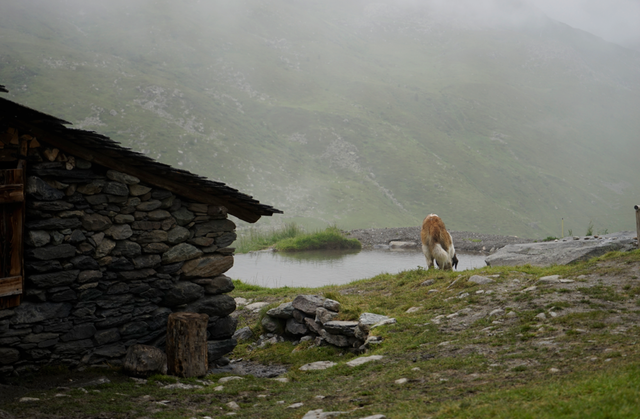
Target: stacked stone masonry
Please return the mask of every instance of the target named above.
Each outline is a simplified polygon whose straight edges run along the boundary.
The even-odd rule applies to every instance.
[[[227,219],[226,208],[187,201],[166,190],[143,183],[135,177],[105,168],[38,144],[29,150],[26,191],[27,207],[25,229],[25,298],[19,306],[0,311],[0,375],[16,373],[50,364],[76,366],[107,362],[112,365],[120,364],[130,346],[141,343],[163,348],[168,314],[179,310],[209,314],[208,337],[210,363],[234,349],[236,342],[232,337],[238,321],[229,315],[237,308],[234,299],[227,294],[234,289],[232,281],[223,273],[233,266],[233,248],[229,247],[236,238],[234,222]]]

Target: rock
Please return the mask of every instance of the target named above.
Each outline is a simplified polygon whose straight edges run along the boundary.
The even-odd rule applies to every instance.
[[[77,218],[59,218],[55,217],[51,218],[33,221],[27,221],[26,224],[27,230],[57,230],[74,229],[79,227],[82,225],[81,221]]]
[[[204,236],[210,233],[219,233],[230,232],[235,231],[236,227],[235,223],[227,219],[222,220],[215,220],[200,224],[194,225],[195,237],[199,237]]]
[[[35,176],[29,176],[27,180],[25,188],[25,192],[29,195],[37,200],[44,201],[52,201],[61,199],[65,196],[64,192],[58,190],[52,187],[40,178]]]
[[[103,232],[115,240],[125,240],[129,238],[134,234],[129,224],[117,224],[111,226]]]
[[[180,281],[167,290],[162,301],[164,306],[173,307],[190,303],[204,296],[204,288],[191,282],[184,281]]]
[[[20,353],[18,350],[10,348],[0,348],[0,364],[7,365],[12,364],[16,362],[20,359]]]
[[[266,314],[271,317],[286,319],[292,318],[293,310],[294,310],[293,306],[291,302],[287,302],[282,304],[275,308],[268,310]]]
[[[190,235],[190,231],[186,228],[178,226],[170,230],[169,230],[167,239],[169,243],[175,245],[183,242],[189,239]]]
[[[140,234],[137,239],[137,244],[143,244],[163,242],[167,242],[168,232],[161,230],[154,230],[150,231],[145,231]]]
[[[45,245],[49,243],[51,239],[50,234],[43,230],[29,230],[25,237],[25,245],[32,247],[40,247]]]
[[[255,302],[250,304],[249,304],[244,307],[247,310],[257,313],[263,308],[269,305],[269,303],[265,302]]]
[[[226,339],[234,337],[238,322],[237,318],[230,316],[226,316],[216,319],[209,319],[209,323],[207,328],[209,335],[209,340],[217,340]]]
[[[349,339],[345,336],[341,335],[332,334],[323,329],[319,335],[328,343],[335,346],[340,347],[349,347],[350,345]]]
[[[82,227],[89,231],[101,231],[105,230],[111,226],[112,224],[111,220],[108,217],[95,213],[86,215],[82,218]]]
[[[548,266],[553,264],[564,265],[579,261],[587,260],[604,254],[611,251],[628,251],[636,248],[633,240],[636,236],[635,232],[626,231],[604,235],[596,239],[586,240],[586,238],[578,240],[507,245],[485,259],[486,263],[491,266],[512,266],[528,264],[535,266]]]
[[[81,270],[97,270],[100,268],[98,262],[93,258],[89,256],[80,255],[82,256],[77,256],[71,259],[70,261],[76,269]]]
[[[80,271],[78,270],[70,270],[68,271],[64,271],[49,273],[35,275],[31,275],[28,277],[30,282],[35,286],[39,288],[49,288],[62,286],[72,284],[76,279]]]
[[[143,202],[136,206],[137,211],[146,211],[144,212],[152,211],[158,209],[162,205],[161,201],[157,200],[149,200],[151,201],[147,201]]]
[[[325,299],[323,297],[316,295],[298,295],[292,303],[293,307],[307,314],[311,315],[315,315],[316,311],[318,307],[322,307]]]
[[[106,183],[102,190],[102,193],[107,194],[118,196],[129,196],[129,188],[125,184],[118,182],[106,182]]]
[[[333,367],[338,364],[334,363],[336,362],[328,361],[319,361],[307,364],[306,364],[298,368],[302,371],[306,371],[323,370]]]
[[[96,249],[95,253],[95,257],[99,259],[104,257],[110,254],[112,250],[116,247],[116,242],[113,241],[109,239],[103,239],[100,244]]]
[[[218,381],[220,384],[224,384],[229,382],[231,381],[244,380],[244,378],[239,376],[226,376],[228,377],[223,377],[218,380]]]
[[[323,308],[327,309],[327,310],[335,312],[339,312],[341,307],[339,302],[331,299],[325,299],[323,303]]]
[[[148,213],[148,219],[152,221],[159,221],[167,219],[171,217],[170,213],[164,210],[157,209],[159,210],[155,210]]]
[[[190,211],[186,208],[183,207],[178,210],[171,213],[171,214],[175,219],[178,225],[180,226],[184,226],[190,223],[195,217],[195,215]]]
[[[73,257],[76,253],[76,250],[74,246],[67,244],[64,244],[56,246],[47,246],[34,249],[28,249],[25,253],[27,256],[35,259],[42,260],[64,259]]]
[[[162,263],[167,264],[189,260],[194,259],[200,256],[203,252],[194,246],[186,243],[182,243],[173,247],[168,251],[162,255]],[[199,276],[209,276],[207,275],[196,275]]]
[[[264,316],[261,321],[261,324],[264,330],[270,333],[282,333],[284,329],[282,324],[276,319],[269,316]]]
[[[167,371],[167,358],[165,353],[159,349],[152,346],[137,344],[128,348],[123,367],[126,374],[131,376],[142,377],[146,377],[157,374],[161,374],[166,375]]]
[[[379,355],[372,355],[374,356],[362,357],[356,358],[346,363],[347,366],[353,367],[362,365],[366,363],[374,361],[378,361],[384,358],[383,356]]]
[[[364,333],[368,333],[371,328],[375,325],[381,322],[386,321],[390,319],[388,316],[380,315],[372,313],[364,313],[359,317],[358,326]]]
[[[159,242],[157,243],[151,243],[147,244],[142,247],[142,251],[145,253],[158,254],[162,253],[166,253],[170,248],[167,244]]]
[[[106,174],[107,178],[116,182],[119,182],[128,185],[132,185],[137,184],[141,181],[138,178],[124,173],[112,170],[108,170]]]
[[[331,321],[337,317],[338,313],[334,311],[329,310],[324,307],[318,307],[316,311],[315,321],[323,324]]]
[[[150,192],[151,188],[139,184],[129,185],[129,193],[130,195],[135,197],[144,195]]]
[[[229,353],[234,350],[237,345],[237,341],[233,338],[229,339],[216,341],[207,341],[208,349],[208,361],[210,364],[214,361]]]
[[[190,260],[183,265],[182,270],[182,276],[185,278],[192,278],[215,277],[229,270],[233,265],[233,256],[228,256],[213,255],[209,256],[205,256],[197,259]],[[180,245],[188,245],[184,243]]]
[[[145,255],[137,257],[132,260],[133,264],[136,269],[153,268],[158,267],[161,263],[161,258],[159,255],[155,255],[151,254],[152,255]]]
[[[70,331],[60,337],[60,340],[64,342],[92,338],[95,334],[97,329],[92,323],[87,323],[74,326]]]
[[[187,306],[184,311],[207,314],[211,317],[215,316],[220,317],[226,316],[232,313],[236,307],[235,300],[226,294],[221,295],[207,296]]]
[[[468,282],[470,282],[482,285],[494,282],[493,279],[486,277],[478,275],[472,275],[468,280]]]
[[[285,333],[286,332],[292,335],[304,335],[308,332],[308,328],[303,324],[296,321],[295,319],[291,318],[286,321],[285,329]]]
[[[326,331],[332,334],[337,335],[354,336],[354,332],[355,328],[360,324],[356,321],[330,321],[322,324]]]
[[[232,337],[237,340],[239,341],[251,339],[253,337],[253,333],[249,327],[243,327],[235,332]]]
[[[214,295],[228,293],[234,290],[235,287],[233,283],[232,279],[224,275],[219,275],[213,278],[208,278],[196,279],[191,282],[193,282],[204,287],[206,294]]]
[[[549,283],[559,283],[560,281],[560,276],[558,275],[549,275],[551,276],[546,276],[539,278],[538,282]]]

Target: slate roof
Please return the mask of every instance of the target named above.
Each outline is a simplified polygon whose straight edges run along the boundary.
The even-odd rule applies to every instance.
[[[68,128],[69,122],[4,99],[0,97],[0,120],[13,125],[18,129],[28,131],[39,140],[52,145],[67,153],[137,177],[149,184],[169,190],[180,196],[202,203],[226,206],[228,213],[248,222],[255,222],[262,216],[269,216],[282,211],[261,203],[257,200],[223,183],[211,180],[193,173],[158,162],[147,156],[123,146],[107,137],[95,132]],[[7,92],[6,88],[0,84],[0,91]]]

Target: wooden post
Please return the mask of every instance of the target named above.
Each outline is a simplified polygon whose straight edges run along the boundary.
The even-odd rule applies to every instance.
[[[636,214],[636,220],[637,236],[638,246],[640,249],[640,207],[639,205],[635,205],[634,207]]]
[[[202,376],[206,374],[208,367],[208,359],[207,328],[209,316],[205,314],[192,313],[188,312],[181,312],[177,313],[172,313],[168,318],[166,344],[167,362],[168,374],[184,377],[193,377]]]

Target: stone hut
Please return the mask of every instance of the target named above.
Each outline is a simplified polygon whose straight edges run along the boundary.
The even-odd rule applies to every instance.
[[[237,322],[230,314],[235,310],[235,300],[227,294],[233,289],[233,282],[224,274],[233,264],[233,248],[229,247],[236,238],[234,223],[227,218],[228,213],[248,222],[282,212],[226,185],[155,161],[96,133],[66,128],[67,122],[0,98],[0,245],[3,249],[0,270],[0,375],[11,374],[52,364],[76,366],[107,362],[112,365],[121,363],[129,347],[138,343],[163,347],[168,315],[177,310],[209,314],[208,337],[210,361],[221,358],[235,347],[234,334]]]

